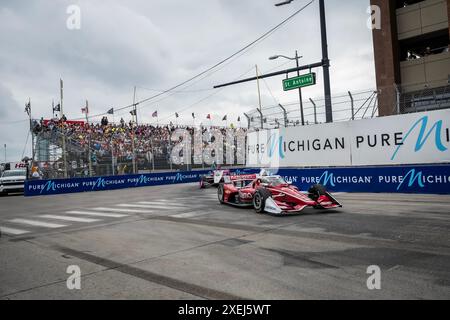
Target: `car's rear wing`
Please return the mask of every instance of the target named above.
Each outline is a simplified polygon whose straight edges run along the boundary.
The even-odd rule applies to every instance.
[[[257,179],[258,175],[256,174],[250,174],[246,175],[236,175],[224,176],[224,182],[225,184],[229,184],[240,181],[246,181],[253,180]]]

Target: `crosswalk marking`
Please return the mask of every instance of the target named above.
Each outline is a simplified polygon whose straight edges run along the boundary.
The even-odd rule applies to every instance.
[[[100,221],[102,220],[96,219],[86,218],[72,217],[68,216],[50,215],[41,215],[40,218],[51,219],[59,220],[76,222],[87,223],[91,223]]]
[[[112,212],[137,213],[152,213],[155,211],[151,210],[144,210],[132,209],[128,209],[122,208],[124,209],[116,208],[111,208],[100,207],[96,208],[92,208],[91,210],[97,211]]]
[[[13,223],[29,225],[34,226],[50,228],[60,228],[68,226],[66,225],[52,223],[48,223],[39,221],[24,219],[12,219],[14,220],[9,220],[9,222]]]
[[[4,227],[0,227],[1,234],[2,233],[10,235],[20,235],[29,233],[29,231],[22,230],[18,229]]]
[[[171,215],[171,217],[178,218],[191,218],[206,215],[209,213],[192,212],[189,213],[186,213],[174,215]]]
[[[137,202],[137,204],[142,205],[149,205],[163,206],[184,207],[184,204],[176,203],[166,203],[169,201],[162,201],[164,202],[156,201],[158,202],[140,201],[142,202]],[[176,201],[175,199],[174,201]]]
[[[73,215],[81,215],[98,217],[102,217],[119,218],[127,217],[130,216],[126,214],[110,213],[97,212],[87,211],[80,211],[74,210],[76,211],[69,211],[65,212],[65,213]]]
[[[183,208],[179,206],[174,207],[169,205],[165,206],[166,205],[158,205],[160,206],[154,205],[135,204],[119,204],[116,206],[121,207],[140,208],[159,209],[179,209]]]

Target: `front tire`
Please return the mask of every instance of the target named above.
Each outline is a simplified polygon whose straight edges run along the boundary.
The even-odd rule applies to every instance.
[[[326,195],[327,195],[327,191],[325,187],[323,185],[317,184],[315,185],[313,185],[308,191],[310,199],[317,201],[321,196]]]
[[[201,177],[200,184],[200,189],[206,189],[206,179],[205,177]]]
[[[269,191],[265,189],[259,189],[255,194],[253,198],[253,206],[256,212],[256,213],[260,214],[264,213],[265,209],[265,204],[267,199],[271,197],[271,195]]]
[[[224,204],[225,203],[224,198],[225,197],[224,194],[224,187],[221,183],[221,185],[219,185],[218,190],[218,199],[220,203],[220,204]]]

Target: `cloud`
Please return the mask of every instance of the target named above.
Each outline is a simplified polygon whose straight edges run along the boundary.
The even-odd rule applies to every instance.
[[[7,31],[0,33],[0,85],[3,103],[0,107],[0,117],[15,120],[18,113],[23,116],[22,104],[31,96],[33,104],[33,115],[51,117],[51,102],[59,100],[59,79],[63,77],[65,86],[64,111],[69,118],[82,118],[80,109],[88,99],[93,114],[106,112],[109,108],[129,105],[133,98],[133,86],[138,86],[137,95],[139,99],[150,97],[187,79],[213,65],[249,43],[290,15],[309,1],[296,0],[291,5],[277,8],[273,6],[275,0],[204,0],[192,1],[174,0],[156,1],[136,0],[127,2],[116,0],[105,1],[73,0],[54,1],[50,0],[20,1],[4,0],[0,9],[0,28]],[[262,73],[295,66],[295,62],[283,60],[269,61],[268,57],[275,54],[293,55],[296,49],[303,56],[302,63],[306,64],[320,61],[321,55],[318,4],[316,1],[282,28],[249,51],[203,79],[177,89],[176,93],[153,100],[138,107],[140,122],[153,122],[151,115],[157,109],[162,119],[175,121],[174,113],[179,110],[183,117],[180,121],[191,123],[191,113],[202,114],[213,113],[219,117],[227,113],[233,119],[258,106],[258,92],[255,82],[229,87],[219,91],[211,89],[215,85],[254,75],[256,63]],[[333,94],[375,87],[371,32],[366,27],[368,0],[348,1],[328,0],[326,4]],[[283,92],[281,84],[283,76],[260,82],[263,107],[269,107],[281,102],[298,111],[298,92]],[[0,131],[1,140],[8,135],[8,143],[23,147],[27,129],[1,125]],[[81,30],[66,29],[67,6],[77,4],[81,10]],[[304,90],[304,99],[322,97],[322,71],[317,68],[318,85]],[[128,110],[116,113],[116,120],[123,116],[127,122],[130,117]],[[12,113],[7,112],[6,105],[16,105],[17,110]],[[21,156],[22,150],[15,152],[16,157]]]

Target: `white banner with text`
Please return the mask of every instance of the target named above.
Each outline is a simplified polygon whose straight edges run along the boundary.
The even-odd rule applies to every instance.
[[[247,165],[254,167],[326,167],[382,165],[450,163],[450,110],[434,111],[338,123],[276,129],[249,133],[247,144]]]

